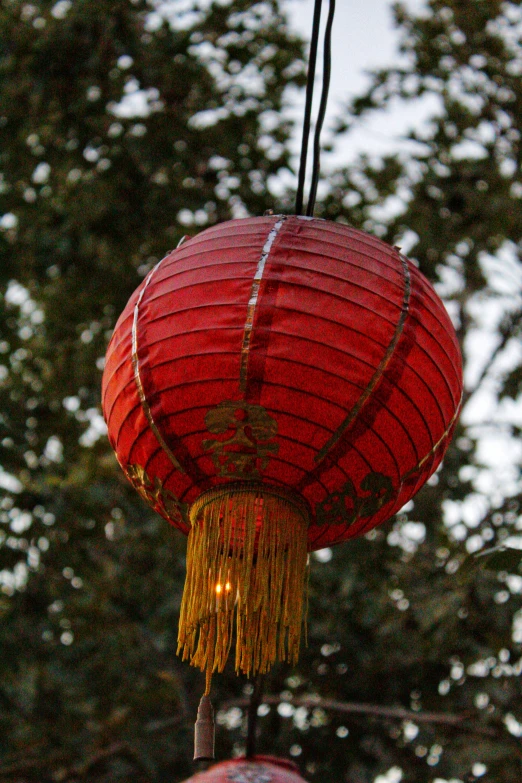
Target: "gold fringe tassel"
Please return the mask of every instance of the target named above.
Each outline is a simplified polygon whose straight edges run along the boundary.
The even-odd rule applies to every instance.
[[[194,503],[190,513],[191,521],[187,552],[187,573],[181,608],[178,638],[178,653],[186,660],[207,673],[206,694],[210,691],[211,674],[224,669],[231,647],[235,618],[236,636],[235,671],[251,676],[268,671],[276,660],[297,663],[303,617],[305,585],[307,572],[307,531],[309,519],[306,508],[299,498],[289,498],[278,490],[240,485],[208,491]]]

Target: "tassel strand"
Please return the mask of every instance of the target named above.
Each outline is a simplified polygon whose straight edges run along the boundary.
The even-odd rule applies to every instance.
[[[192,506],[187,555],[187,574],[181,609],[178,639],[178,654],[195,666],[207,672],[206,695],[210,690],[210,679],[214,671],[223,672],[232,644],[234,625],[236,630],[235,669],[249,676],[267,673],[276,660],[297,663],[305,602],[304,596],[307,571],[307,532],[309,516],[303,503],[270,488],[240,485],[208,491]]]

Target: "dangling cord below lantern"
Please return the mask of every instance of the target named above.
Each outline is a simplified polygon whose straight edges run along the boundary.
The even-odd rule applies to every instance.
[[[303,215],[304,189],[311,115],[316,64],[317,50],[322,0],[316,0],[314,9],[314,13],[306,93],[304,122],[296,198],[296,215]],[[330,83],[331,65],[331,38],[335,8],[335,0],[330,0],[329,11],[325,30],[324,49],[323,81],[319,112],[315,131],[312,179],[306,215],[313,216],[320,170],[320,137],[325,116]]]
[[[212,673],[211,670],[207,670],[206,679],[206,687],[205,692],[200,701],[198,709],[197,718],[194,729],[194,761],[207,761],[214,760],[215,756],[215,733],[214,712],[210,698],[210,689]]]
[[[257,740],[256,733],[257,727],[258,709],[261,703],[265,682],[265,675],[258,675],[255,679],[247,713],[247,730],[246,749],[245,758],[250,759],[255,758]]]

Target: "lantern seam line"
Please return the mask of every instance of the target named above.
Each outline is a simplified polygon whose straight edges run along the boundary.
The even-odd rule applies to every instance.
[[[162,367],[182,360],[186,358],[190,358],[214,356],[226,356],[237,352],[230,350],[215,352],[208,351],[183,355],[157,363],[156,367]],[[371,363],[359,355],[342,349],[337,346],[332,346],[328,348],[336,353],[340,354],[339,360],[355,360],[362,365],[368,367],[372,367]],[[285,338],[322,346],[321,341],[308,336],[290,333],[273,329],[274,335]],[[289,361],[333,374],[337,377],[345,380],[344,377],[313,364],[307,364],[290,358]],[[114,369],[110,377],[111,380],[115,373],[123,367],[126,362],[125,356]],[[198,329],[185,333],[191,335],[203,333],[207,333],[207,329]],[[157,346],[163,342],[167,342],[170,338],[161,338],[150,344],[152,346]],[[364,332],[347,327],[345,327],[359,336],[365,336]],[[320,321],[326,321],[338,326],[342,326],[333,321],[321,317]],[[380,343],[370,338],[370,341],[377,346],[382,347]],[[291,313],[300,312],[292,309],[285,309],[286,312]],[[127,383],[122,389],[126,389],[130,382]],[[225,331],[225,328],[214,331]],[[231,328],[226,327],[231,331],[236,331]],[[179,334],[180,338],[184,336]]]
[[[384,448],[388,451],[396,469],[398,478],[400,479],[400,467],[390,447],[390,444],[376,431],[372,429],[375,437],[383,444]],[[303,479],[307,473],[306,468],[302,468],[294,463],[284,459],[279,454],[274,454],[269,458],[276,462],[280,462],[291,465],[304,474]],[[418,450],[409,436],[401,420],[397,418],[391,410],[386,408],[387,411],[403,429],[406,433],[413,450],[418,457]],[[280,440],[302,446],[307,449],[312,447],[307,446],[305,442],[292,438],[288,435],[279,435]],[[365,463],[370,471],[372,470],[371,464],[354,445],[353,448]],[[197,430],[193,432],[187,433],[186,437],[195,437],[207,433],[207,430]],[[348,478],[349,474],[339,465],[336,467]],[[196,462],[202,459],[207,454],[203,454],[196,458]],[[437,443],[433,448],[437,449]],[[301,419],[303,417],[295,417]],[[322,482],[318,482],[323,486]]]
[[[350,379],[346,374],[342,375],[325,367],[302,361],[285,357],[274,357],[273,362],[283,362],[330,376],[337,381],[344,383],[361,391],[365,388],[362,384]],[[189,354],[159,363],[155,366],[161,368],[169,366],[186,359],[212,358],[213,359],[235,355],[234,351],[225,351],[213,353],[209,352]],[[342,355],[342,359],[346,361],[352,361],[365,367],[371,366],[368,362],[354,354],[339,351]],[[180,384],[175,384],[165,387],[165,391],[206,382],[205,380],[196,379]],[[301,388],[287,384],[272,382],[266,382],[273,386],[311,394]],[[122,393],[132,384],[130,380],[122,388]],[[346,410],[346,406],[333,402],[337,407]],[[283,337],[288,337],[284,332],[274,332]],[[218,378],[219,381],[227,381],[231,378]],[[209,378],[207,382],[215,382],[215,378]],[[319,341],[308,340],[311,344],[315,344]],[[421,376],[417,373],[417,379],[422,380]],[[324,398],[319,394],[315,394],[320,399]]]
[[[204,352],[182,355],[158,363],[155,367],[162,367],[189,358],[220,357],[236,353],[232,350],[214,351],[208,350]],[[289,359],[285,357],[273,357],[275,361],[286,361],[333,375],[342,381],[349,382],[346,377],[332,372],[322,367],[293,359]],[[312,344],[317,344],[322,345],[319,340],[314,340],[312,337],[280,331],[273,329],[272,331],[274,335],[292,340],[298,340]],[[354,353],[350,353],[335,346],[329,348],[341,354],[343,359],[350,360],[354,360],[363,365],[370,367],[372,366],[369,361]],[[315,316],[317,320],[326,321],[355,333],[360,336],[367,336],[362,332],[321,316]],[[431,358],[431,354],[422,345],[418,345],[419,351],[432,361],[432,365],[440,371],[439,365],[434,362]],[[454,394],[449,382],[446,381],[447,392],[453,403],[454,401]],[[291,308],[280,308],[281,311],[292,313],[303,314],[302,312]],[[428,384],[419,373],[413,370],[413,372],[422,383],[423,381],[429,391],[430,389]],[[151,346],[156,346],[160,343],[168,340],[171,338],[162,338],[150,343]],[[455,370],[455,366],[451,361],[450,357],[445,354],[452,369]],[[196,334],[206,330],[193,330],[187,334]],[[368,340],[381,347],[383,346],[368,336]],[[124,358],[116,368],[116,371],[125,364]],[[437,405],[442,418],[444,419],[440,405]],[[437,403],[437,397],[432,393],[432,396]],[[225,329],[216,329],[216,331],[225,331]],[[177,387],[182,384],[176,384]],[[352,385],[356,385],[352,381]]]
[[[370,306],[361,302],[356,298],[345,296],[330,290],[311,285],[307,285],[297,280],[286,280],[286,284],[289,288],[294,287],[306,291],[316,291],[322,295],[331,297],[348,304],[353,304],[375,315],[376,311]],[[212,279],[208,278],[202,281],[187,284],[165,292],[155,297],[151,297],[151,302],[156,302],[166,296],[203,286],[227,282],[235,278],[220,278]],[[216,308],[222,307],[230,308],[232,302],[226,301],[214,302],[204,303],[195,307],[188,307],[151,319],[151,323],[156,323],[167,318],[196,310],[201,310],[209,307]],[[387,303],[387,297],[378,293],[369,286],[365,286],[355,282],[350,282],[349,285],[358,290],[371,295]],[[346,283],[348,282],[339,276],[323,275],[336,283]],[[383,314],[381,318],[393,325],[393,320]],[[298,268],[290,265],[285,265],[286,268],[298,271]],[[313,269],[314,276],[320,277],[322,273]]]
[[[402,481],[405,481],[421,468],[430,457],[433,456],[443,442],[448,436],[460,413],[463,397],[463,392],[462,394],[458,406],[451,420],[443,434],[428,453],[423,458],[423,459],[403,475]]]
[[[409,306],[411,290],[411,279],[407,263],[400,257],[404,273],[404,291],[400,317],[397,323],[394,334],[382,359],[367,387],[348,416],[327,443],[315,457],[315,462],[319,463],[323,461],[327,454],[357,417],[371,395],[382,378],[393,356],[399,340],[403,332],[405,323],[409,310]]]
[[[422,468],[429,459],[433,457],[446,438],[448,437],[461,412],[461,406],[463,401],[464,393],[462,392],[457,408],[453,416],[443,434],[426,455],[413,467],[406,472],[400,479],[400,489],[396,500],[395,507],[399,505],[398,500],[404,483]],[[412,496],[416,494],[419,488],[419,481],[423,485],[426,479],[422,478],[424,474],[418,473],[417,479]],[[369,528],[369,523],[365,523],[358,534],[363,535]]]
[[[155,422],[150,408],[147,401],[141,377],[138,354],[138,347],[137,328],[139,312],[139,308],[145,292],[154,274],[157,270],[164,259],[162,259],[153,269],[146,280],[134,307],[132,330],[132,362],[134,373],[134,377],[139,397],[143,411],[150,427],[159,444],[175,468],[186,474],[186,472],[168,446],[164,440]]]
[[[313,314],[313,318],[333,325],[337,328],[348,330],[357,334],[380,348],[384,347],[371,336],[351,325],[344,324],[317,314]],[[314,343],[323,344],[307,335],[305,336],[272,329],[273,333],[282,337]],[[335,346],[331,346],[331,349],[336,351],[351,359],[355,359],[371,367],[370,363],[355,354],[347,352]],[[311,315],[305,311],[282,306],[279,310],[288,314]],[[455,365],[448,353],[444,350],[444,356],[447,360],[449,366],[453,371],[457,380],[459,376]],[[432,361],[430,352],[420,343],[419,350],[431,360],[434,367],[440,369],[438,364]],[[427,334],[432,335],[417,318],[411,316],[418,328]],[[158,339],[150,343],[151,346],[156,346],[163,342],[174,339],[172,336]],[[157,366],[163,365],[186,358],[181,355],[174,359],[161,362]],[[454,401],[454,393],[448,380],[446,386],[453,403]],[[218,332],[234,331],[233,327],[223,327],[214,330]],[[195,335],[207,330],[201,329],[194,329],[185,334]],[[210,350],[199,354],[192,354],[189,356],[211,356]],[[123,358],[118,366],[114,367],[113,374],[126,362]],[[234,351],[222,351],[215,355],[225,355]],[[179,334],[174,338],[186,336]],[[343,300],[349,304],[352,300]],[[387,319],[383,319],[387,323],[391,322]],[[158,319],[150,322],[155,323]]]
[[[348,229],[349,234],[344,234],[336,230],[332,230],[336,225],[340,225],[314,216],[313,221],[320,221],[323,223],[322,228],[324,233],[336,238],[346,236],[348,240],[353,240],[355,245],[359,245],[371,250],[380,251],[381,255],[371,255],[368,251],[360,254],[371,259],[378,263],[393,267],[393,263],[394,256],[392,247],[386,243],[376,238],[369,235],[362,237],[358,235],[358,230],[348,226],[343,226]],[[324,244],[334,245],[334,247],[346,250],[346,246],[342,240],[336,241],[333,239],[324,240]],[[306,251],[306,248],[298,246],[293,248]],[[362,252],[356,247],[357,252]],[[292,216],[303,220],[298,216]],[[388,265],[388,261],[392,262]]]
[[[273,225],[265,241],[252,283],[251,293],[247,306],[247,315],[244,327],[240,363],[239,381],[240,393],[245,394],[247,386],[248,365],[250,350],[250,345],[256,308],[259,296],[259,290],[268,258],[272,247],[287,217],[282,215],[277,222]]]
[[[312,338],[308,337],[304,338],[299,335],[293,335],[275,331],[275,333],[287,337],[306,340],[310,342],[315,342]],[[354,354],[349,354],[334,346],[334,350],[340,351],[345,356],[351,359],[356,358],[364,364],[369,364],[362,359]],[[114,367],[110,376],[109,377],[109,381],[117,371],[126,363],[127,359],[123,357],[119,364]],[[454,372],[458,381],[458,377],[457,369],[448,354],[444,352],[445,357],[446,357],[451,368]],[[454,401],[454,393],[450,383],[447,380],[445,376],[442,377],[445,380],[447,389],[452,401]],[[329,323],[335,324],[336,326],[340,326],[339,323],[330,319],[325,319],[324,316],[314,316],[321,320],[325,320]],[[115,400],[108,412],[107,417],[109,420],[113,409],[112,408],[116,402]],[[426,351],[426,349],[419,345],[420,350],[430,358],[430,354]],[[189,334],[196,334],[205,330],[194,329]],[[157,345],[164,340],[162,339],[158,340],[150,345]],[[288,309],[288,312],[294,312],[298,313],[301,312],[293,309]],[[219,331],[225,331],[232,328],[231,327],[226,327]],[[364,332],[356,332],[363,336],[364,336]],[[201,356],[211,355],[207,352],[206,354],[201,354]],[[167,364],[167,362],[159,363],[158,367],[162,364]],[[422,328],[422,323],[418,321],[417,322]],[[374,342],[369,334],[367,337]],[[178,357],[179,360],[186,357]],[[348,328],[346,325],[342,328]],[[165,340],[171,338],[164,338]],[[128,384],[124,387],[127,388]],[[353,331],[357,331],[354,328]],[[442,410],[440,410],[440,411],[442,415]]]
[[[216,268],[220,269],[226,266],[243,266],[246,262],[242,259],[228,261],[218,264],[214,261],[200,266],[193,266],[173,271],[162,279],[161,283],[166,283],[189,272],[196,272]],[[397,282],[376,269],[368,269],[367,265],[352,263],[355,269],[383,280],[402,291],[402,277],[398,276]],[[372,262],[377,266],[385,267],[386,271],[396,271],[394,266],[375,256],[359,252],[360,256]],[[346,278],[341,275],[323,271],[319,268],[313,267],[309,270],[316,274],[345,282]],[[297,250],[304,255],[316,257],[316,253],[304,247],[297,247],[290,245],[284,249]],[[204,285],[209,282],[220,282],[227,279],[238,279],[237,277],[229,278],[220,277],[213,281],[207,279],[194,283],[188,283],[185,287],[200,284]],[[326,259],[340,265],[347,263],[345,257],[330,256]],[[302,271],[302,267],[297,264],[287,263],[288,268],[293,269],[297,272]],[[166,291],[150,298],[152,302],[171,292],[172,291]],[[334,247],[345,249],[340,243]],[[244,274],[244,279],[250,279],[248,275]],[[174,290],[183,290],[180,286]],[[367,288],[375,293],[374,288]],[[361,284],[351,283],[362,287]],[[230,247],[223,250],[231,249],[235,246]],[[435,304],[435,300],[431,301]]]
[[[364,336],[365,332],[354,327],[346,325],[322,314],[312,314],[314,318],[319,319],[335,326],[356,331],[359,335]],[[175,312],[178,315],[203,309],[214,306],[209,304],[191,308],[189,307]],[[288,313],[295,313],[299,315],[311,315],[305,311],[297,309],[293,307],[280,307],[281,310]],[[327,294],[341,301],[342,305],[355,303],[356,301],[333,294]],[[367,335],[369,340],[380,347],[385,347],[375,339],[371,335]],[[150,323],[155,324],[168,316],[161,316],[150,320]],[[360,305],[361,309],[368,311],[371,315],[375,315],[375,311],[368,307]],[[218,327],[217,331],[234,330],[234,327]],[[388,324],[393,325],[393,321],[384,316],[379,316]],[[152,345],[155,345],[165,339],[171,339],[170,337],[157,339]],[[229,303],[223,302],[219,307],[229,308]],[[187,333],[194,334],[204,330],[195,329]],[[118,366],[119,367],[123,364],[123,360]],[[181,334],[175,336],[182,336]]]
[[[255,218],[237,218],[226,221],[226,223],[217,223],[205,229],[191,237],[180,247],[183,251],[194,248],[196,245],[205,244],[213,240],[216,235],[221,238],[222,236],[229,237],[248,237],[255,233],[263,234],[262,230],[252,225],[252,221],[259,221],[260,226],[264,221],[268,226],[275,215],[259,216]],[[237,233],[238,224],[243,224],[244,231]],[[382,242],[385,245],[383,241],[368,235],[373,240]],[[244,225],[247,221],[251,224],[248,228]],[[277,215],[274,217],[281,217],[281,215]]]
[[[416,453],[417,449],[408,432],[401,420],[395,415],[394,411],[386,406],[386,404],[383,404],[383,409],[387,411],[388,413],[397,423],[404,431],[412,447]],[[415,402],[408,397],[408,400],[410,403],[421,417],[427,429],[428,427],[426,420],[422,417],[422,413],[418,407]],[[193,432],[186,433],[187,437],[202,434],[206,432],[206,430],[197,430]],[[285,388],[291,391],[300,391],[293,387],[278,385],[282,388]],[[305,421],[310,421],[303,417],[290,414],[294,418],[299,419]],[[186,411],[195,409],[191,407],[177,412],[177,414],[185,413]],[[291,438],[286,437],[282,439],[284,439],[292,441],[296,443],[301,443],[301,441],[291,439]],[[201,407],[201,409],[206,409],[206,406],[196,406],[196,407]],[[167,387],[167,391],[170,388],[177,388],[177,386],[173,386],[171,387]],[[169,418],[171,414],[167,414],[164,418]],[[347,382],[348,379],[342,378],[340,379]],[[340,407],[337,403],[333,403],[336,407]],[[282,413],[282,411],[273,411],[276,413]],[[302,446],[307,446],[303,441]],[[325,370],[324,370],[325,373],[332,374]],[[306,473],[306,469],[302,472]],[[136,405],[133,410],[137,407]],[[215,379],[211,379],[212,381]],[[436,443],[435,446],[436,449]]]
[[[290,466],[303,473],[303,479],[307,472],[305,467],[303,468],[277,455],[273,455],[270,460]],[[354,450],[362,461],[366,464],[367,468],[371,471],[372,467],[365,456],[354,446]],[[156,451],[152,453],[144,465],[146,469],[159,450],[159,446]],[[182,493],[178,499],[181,501],[185,498],[187,493],[193,488],[188,486]],[[290,489],[293,489],[287,484],[274,478],[270,478],[270,480]],[[348,479],[349,475],[343,467],[337,466],[340,472]],[[317,482],[326,493],[327,489],[326,486],[318,477]],[[298,445],[305,445],[298,441],[293,441],[290,437],[284,438],[291,443],[294,442]],[[166,484],[172,474],[171,472],[163,479]],[[206,432],[202,430],[191,434],[193,435],[197,434],[200,435]],[[198,458],[198,461],[208,455],[204,454]]]
[[[286,489],[293,489],[288,484],[283,482],[282,480],[271,477],[269,481],[276,486],[279,486]],[[185,500],[193,488],[189,486],[182,491],[178,499],[181,502],[191,502]],[[328,490],[327,486],[318,478],[318,483],[323,491],[327,494]],[[277,461],[286,465],[293,465],[289,461],[279,458],[275,458]],[[165,484],[169,481],[172,475],[172,471],[165,477]],[[344,469],[340,468],[341,473],[342,472],[346,479],[350,478]],[[225,484],[217,484],[213,486],[225,486]],[[311,517],[315,518],[314,513]],[[360,453],[358,452],[360,457]]]
[[[402,255],[398,254],[403,269],[404,279],[404,291],[400,317],[397,323],[394,334],[382,359],[367,387],[350,413],[315,458],[316,467],[308,473],[307,477],[301,479],[296,488],[301,491],[313,481],[316,473],[321,470],[322,466],[331,449],[336,445],[347,430],[357,418],[382,378],[395,352],[396,347],[403,332],[409,309],[411,290],[411,277],[407,261]]]
[[[151,271],[145,282],[134,307],[133,321],[132,326],[132,354],[131,358],[134,372],[134,377],[141,406],[151,430],[161,448],[166,455],[173,466],[183,474],[187,474],[187,472],[167,444],[154,420],[151,410],[146,397],[140,370],[138,352],[138,338],[137,331],[139,312],[139,308],[146,290],[150,283],[153,276],[157,271],[160,266],[171,254],[167,254]],[[192,475],[192,480],[198,483]],[[203,476],[204,480],[208,477]]]
[[[119,436],[121,429],[129,418],[140,405],[140,403],[136,403],[129,411],[121,422],[116,439],[116,441]],[[287,389],[299,392],[299,389],[285,385],[278,384],[278,388]],[[194,382],[190,382],[190,384],[182,384],[170,386],[166,388],[166,391],[183,386],[194,384]],[[307,392],[307,396],[312,396],[322,401],[324,398],[317,394],[311,392]],[[199,384],[206,383],[214,383],[216,379],[210,378],[203,381],[198,381]],[[294,417],[306,421],[310,421],[301,416]],[[341,406],[336,403],[331,403],[337,408],[341,409]],[[173,414],[167,414],[162,418],[167,418]],[[218,379],[229,381],[234,379],[227,378],[223,379]],[[191,409],[187,408],[180,412],[183,413]],[[206,430],[197,430],[202,433],[207,431]],[[203,409],[207,406],[197,406]],[[269,384],[275,386],[276,384]],[[142,433],[140,432],[139,438]],[[325,429],[327,428],[323,427],[321,428]],[[141,431],[145,432],[146,430]]]

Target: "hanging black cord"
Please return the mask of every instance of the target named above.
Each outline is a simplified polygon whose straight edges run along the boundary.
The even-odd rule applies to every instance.
[[[316,124],[314,140],[314,150],[312,174],[312,178],[308,203],[306,212],[307,216],[313,216],[317,192],[320,170],[320,137],[325,117],[330,83],[331,69],[331,38],[334,14],[335,12],[335,0],[330,0],[329,11],[325,32],[324,52],[323,81],[321,98],[318,116]]]
[[[315,0],[314,14],[313,19],[312,32],[307,80],[304,118],[299,172],[298,177],[298,184],[296,196],[296,214],[300,216],[303,212],[304,189],[309,137],[316,65],[321,13],[322,0]]]
[[[263,695],[265,683],[265,675],[257,675],[254,684],[253,690],[247,712],[247,730],[246,753],[246,758],[250,759],[256,756],[256,733],[258,713],[258,709],[261,703]]]

